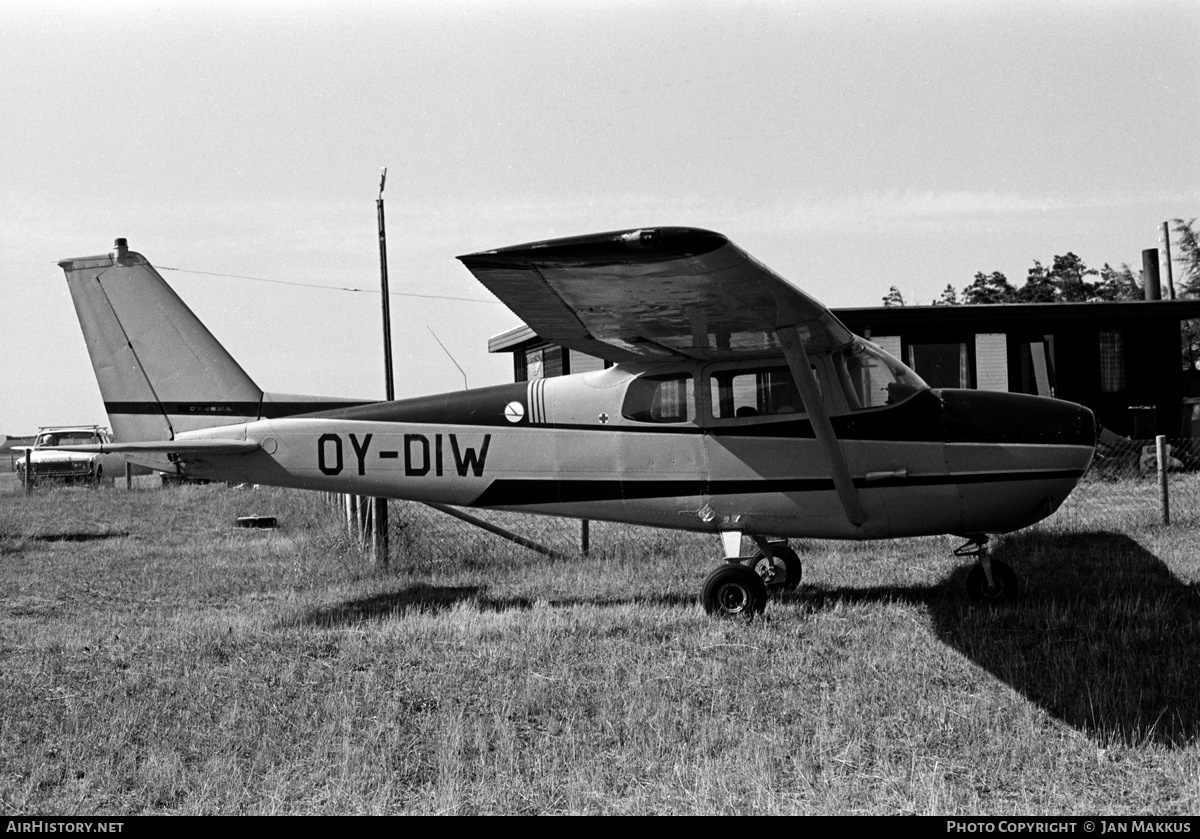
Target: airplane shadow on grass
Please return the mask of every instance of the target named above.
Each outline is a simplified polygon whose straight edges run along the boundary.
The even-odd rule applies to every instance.
[[[1200,735],[1200,669],[1194,665],[1200,655],[1200,596],[1196,584],[1179,581],[1159,559],[1125,534],[1106,532],[1050,534],[1033,531],[1005,538],[992,555],[1015,568],[1023,585],[1021,601],[993,607],[970,603],[963,593],[969,562],[932,587],[886,587],[870,589],[810,590],[791,596],[817,611],[839,601],[897,600],[925,604],[939,638],[1064,722],[1103,740],[1131,744],[1183,745]]]
[[[1104,740],[1132,744],[1183,745],[1200,735],[1200,606],[1198,587],[1178,580],[1158,558],[1124,534],[1104,532],[1049,534],[1034,531],[1005,538],[992,555],[1009,563],[1022,578],[1023,596],[1019,602],[992,607],[970,603],[964,590],[969,561],[932,586],[847,587],[828,589],[806,586],[799,592],[777,596],[779,602],[819,612],[845,602],[898,601],[923,605],[929,612],[938,638],[1069,725]],[[469,600],[488,612],[533,608],[533,598],[488,596],[485,587],[417,584],[395,591],[343,602],[309,612],[299,619],[307,625],[343,625],[417,612],[439,612]],[[548,601],[551,606],[644,604],[675,607],[695,604],[695,597],[653,596]]]
[[[42,534],[23,537],[32,541],[45,542],[73,542],[78,543],[123,538],[130,534],[126,531],[112,532],[93,533],[79,532],[52,534]]]
[[[51,534],[20,535],[10,536],[6,534],[0,533],[0,540],[5,540],[0,546],[0,552],[6,553],[23,551],[28,547],[26,543],[85,543],[89,542],[124,538],[130,534],[126,531],[96,533],[92,532],[74,532]]]

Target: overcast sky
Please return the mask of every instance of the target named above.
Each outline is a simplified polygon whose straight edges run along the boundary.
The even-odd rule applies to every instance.
[[[383,391],[379,294],[318,289],[261,280],[378,290],[376,202],[381,167],[387,166],[388,251],[392,291],[479,300],[472,302],[396,296],[393,301],[397,394],[418,395],[462,388],[462,376],[430,335],[435,332],[476,387],[511,380],[511,357],[488,356],[485,339],[520,322],[475,282],[454,256],[539,239],[650,225],[689,225],[717,230],[831,307],[877,305],[892,284],[911,302],[930,303],[948,283],[961,290],[977,271],[1002,271],[1019,286],[1032,264],[1072,250],[1092,267],[1139,263],[1165,219],[1200,217],[1200,2],[1155,0],[1079,2],[670,2],[643,0],[564,2],[53,3],[0,1],[0,208],[0,348],[0,433],[22,434],[46,424],[107,423],[58,260],[107,252],[118,235],[162,270],[176,290],[265,390],[381,398]]]

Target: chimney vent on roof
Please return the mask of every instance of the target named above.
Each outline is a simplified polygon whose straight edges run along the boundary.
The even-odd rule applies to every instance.
[[[114,250],[112,255],[116,263],[120,264],[126,260],[128,252],[127,238],[116,238],[114,245]]]
[[[1144,299],[1148,301],[1156,301],[1162,299],[1160,282],[1158,248],[1143,249],[1143,283]]]

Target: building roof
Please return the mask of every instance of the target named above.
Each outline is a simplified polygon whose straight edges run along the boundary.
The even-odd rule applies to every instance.
[[[1040,323],[1069,320],[1106,322],[1140,320],[1158,317],[1185,319],[1200,318],[1200,299],[1172,300],[1068,303],[1012,303],[1004,304],[832,308],[833,314],[852,328],[866,324],[874,334],[890,334],[887,330],[920,325],[941,325],[952,323],[966,327],[981,326],[992,328],[1004,323]],[[488,338],[489,353],[513,352],[543,340],[529,327],[524,324]]]
[[[1058,303],[1016,303],[996,304],[845,308],[833,310],[834,314],[848,323],[868,323],[876,330],[888,327],[953,323],[969,326],[981,324],[1077,321],[1138,321],[1151,318],[1174,318],[1181,319],[1200,318],[1200,300]]]

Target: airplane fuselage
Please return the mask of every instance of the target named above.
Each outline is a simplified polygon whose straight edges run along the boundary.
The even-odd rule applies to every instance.
[[[1067,496],[1089,464],[1094,448],[1095,425],[1089,410],[1072,403],[1016,394],[923,388],[893,405],[836,414],[831,419],[867,518],[858,526],[848,520],[835,492],[826,457],[805,414],[789,408],[771,415],[733,416],[716,381],[737,365],[620,365],[602,371],[194,431],[178,439],[250,439],[261,444],[252,454],[183,459],[178,466],[187,475],[464,506],[623,522],[698,531],[736,530],[768,536],[864,539],[949,533],[1008,532],[1049,516]],[[642,389],[672,389],[675,408],[650,407]]]
[[[827,308],[717,233],[682,226],[608,232],[502,248],[459,257],[465,266],[545,340],[616,366],[594,372],[383,403],[265,393],[140,254],[119,238],[109,254],[61,260],[110,421],[120,443],[68,449],[114,451],[141,465],[187,476],[720,533],[726,561],[706,577],[700,598],[711,613],[748,618],[764,607],[768,586],[794,591],[803,574],[799,557],[766,536],[865,539],[949,533],[969,538],[957,553],[979,557],[966,582],[971,597],[995,601],[1015,597],[1020,584],[1013,570],[986,555],[986,534],[1016,530],[1048,516],[1061,504],[1091,463],[1096,435],[1094,417],[1080,405],[1018,394],[932,389],[897,357],[851,333]],[[749,536],[760,553],[743,558],[742,537]]]

